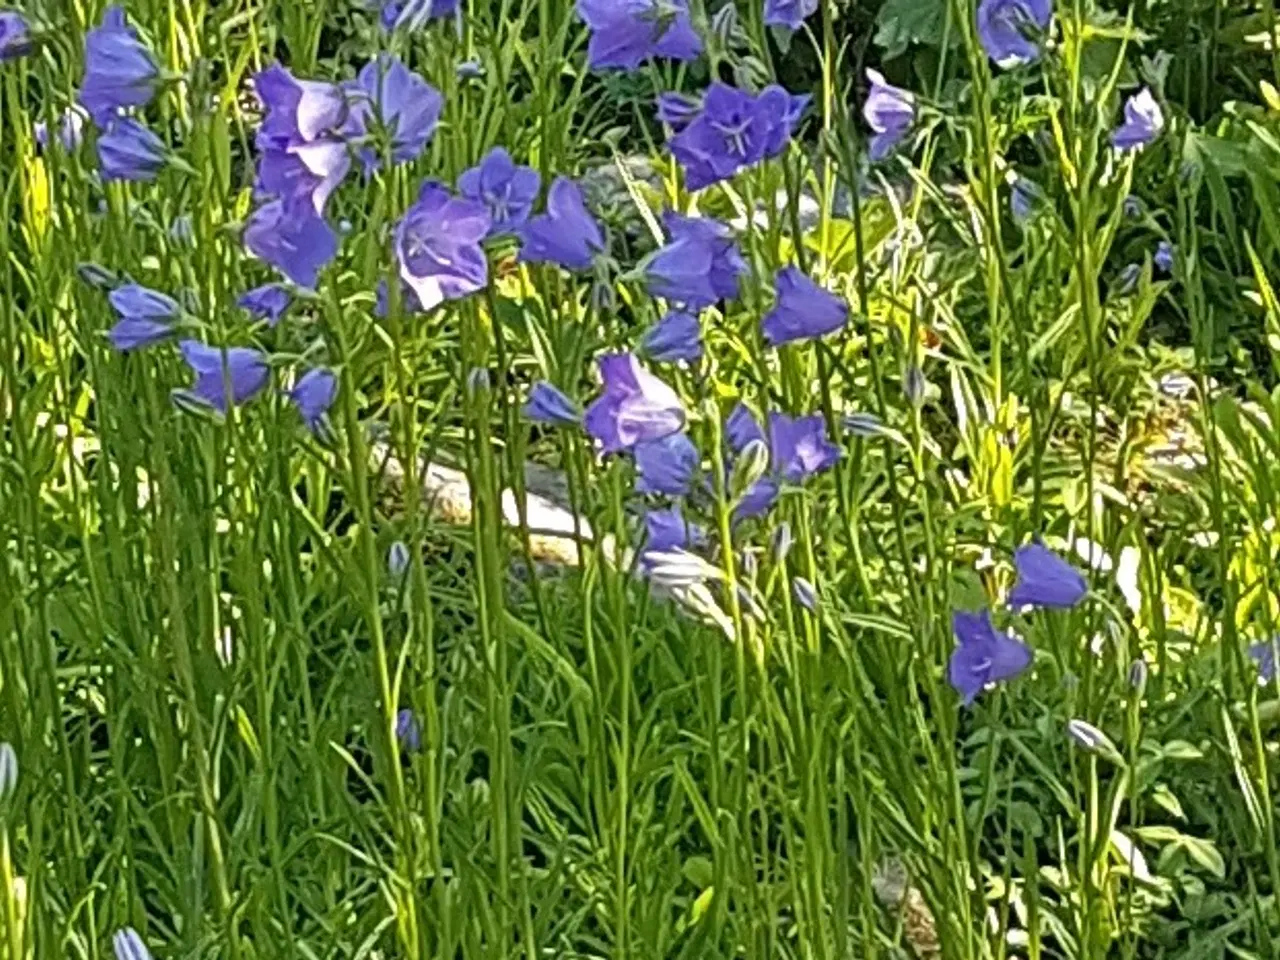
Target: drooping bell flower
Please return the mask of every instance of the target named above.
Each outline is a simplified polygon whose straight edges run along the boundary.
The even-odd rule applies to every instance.
[[[587,410],[583,421],[586,432],[596,440],[604,453],[615,453],[632,448],[638,443],[661,439],[682,429],[686,419],[685,411],[678,397],[671,388],[647,371],[631,353],[603,355],[598,362],[604,389],[601,395]]]
[[[80,101],[98,125],[105,126],[117,111],[129,107],[143,107],[152,99],[159,76],[159,69],[151,53],[126,22],[123,9],[116,4],[107,8],[100,25],[89,32],[85,39],[85,71],[80,94]]]
[[[546,213],[530,218],[521,231],[522,243],[520,260],[531,263],[555,263],[569,270],[589,270],[596,255],[604,251],[604,239],[599,225],[587,210],[580,187],[571,180],[562,177],[555,180],[548,193]]]
[[[533,385],[528,399],[522,410],[524,416],[531,421],[557,426],[575,426],[581,424],[583,415],[580,407],[561,391],[546,381],[539,381]]]
[[[175,397],[210,407],[224,413],[232,406],[238,406],[253,398],[266,387],[271,372],[265,354],[252,348],[234,347],[223,349],[206,345],[192,340],[181,341],[180,348],[183,358],[196,374],[196,380],[190,389],[175,391]]]
[[[1038,541],[1018,548],[1013,556],[1018,578],[1009,594],[1008,601],[1011,607],[1035,606],[1064,609],[1074,607],[1087,593],[1087,584],[1081,573]]]
[[[437,126],[443,105],[443,98],[425,79],[410,70],[393,54],[382,52],[362,68],[355,82],[345,86],[350,112],[342,130],[346,137],[366,136],[373,130],[384,131],[389,141],[391,160],[395,163],[411,162],[421,155]],[[364,146],[359,154],[366,171],[378,169],[382,161],[382,151],[374,146]]]
[[[951,686],[961,695],[964,705],[970,705],[987,686],[1014,678],[1026,670],[1032,664],[1033,654],[1029,647],[1005,633],[996,630],[992,624],[989,611],[984,610],[979,613],[955,612],[953,616],[953,631],[957,644],[949,663],[948,678]]]
[[[907,135],[915,121],[915,104],[913,95],[907,91],[889,84],[878,71],[868,69],[865,73],[872,84],[863,108],[863,116],[874,134],[870,142],[869,153],[872,161],[880,161],[887,157]]]
[[[697,449],[685,433],[678,432],[656,440],[637,443],[633,449],[638,475],[635,490],[640,493],[665,494],[671,496],[682,496],[688,493],[699,466],[699,457]]]
[[[511,233],[528,221],[540,187],[540,176],[530,167],[516,165],[507,151],[501,147],[494,147],[478,165],[467,170],[458,178],[458,190],[463,197],[482,204],[489,210],[492,223],[491,234]]]
[[[403,708],[397,713],[395,732],[398,741],[405,750],[410,753],[417,753],[421,748],[421,726],[415,713],[410,708]]]
[[[162,341],[175,333],[174,322],[182,311],[177,301],[165,294],[136,284],[129,284],[111,291],[108,299],[118,318],[117,322],[107,333],[114,349],[125,352],[143,348]]]
[[[1151,144],[1159,136],[1164,126],[1164,117],[1160,107],[1148,88],[1144,87],[1140,92],[1130,97],[1124,105],[1124,119],[1122,124],[1113,131],[1111,141],[1114,147],[1123,152],[1139,150]]]
[[[153,181],[166,164],[168,153],[164,143],[157,136],[132,117],[119,116],[111,120],[106,130],[97,140],[97,150],[102,178],[105,182],[120,181],[145,182]]]
[[[769,443],[774,474],[790,483],[799,483],[808,477],[827,470],[837,462],[841,454],[840,448],[828,441],[825,418],[820,414],[793,418],[781,413],[771,413],[769,419]]]
[[[587,54],[589,66],[595,70],[615,68],[632,71],[649,59],[662,58],[684,61],[696,59],[702,52],[703,44],[691,21],[687,0],[577,0],[577,12],[590,31]]]
[[[1175,250],[1172,244],[1167,240],[1161,240],[1158,244],[1153,256],[1153,263],[1163,274],[1170,274],[1173,270],[1175,259]]]
[[[324,218],[317,214],[309,197],[299,197],[288,200],[274,200],[262,206],[250,216],[244,231],[244,242],[251,252],[274,267],[300,287],[315,288],[320,272],[336,255],[338,247],[337,236]]]
[[[982,0],[977,11],[977,30],[981,45],[993,62],[1005,69],[1036,61],[1040,55],[1040,37],[1048,30],[1052,15],[1052,0]]]
[[[400,278],[415,296],[422,311],[430,311],[445,301],[464,297],[483,289],[488,281],[488,262],[482,244],[491,224],[489,212],[481,203],[454,196],[439,182],[429,181],[422,186],[418,200],[406,213],[396,230],[395,243]]]
[[[33,48],[29,25],[22,14],[15,10],[0,10],[0,62],[15,60],[29,54]]]
[[[289,394],[289,399],[297,409],[304,423],[313,434],[321,433],[328,411],[337,395],[338,380],[333,371],[323,368],[314,368],[300,377]]]
[[[677,310],[668,313],[644,335],[641,344],[644,353],[651,359],[666,362],[684,361],[697,362],[703,355],[700,324],[697,316],[686,311]]]
[[[664,220],[671,237],[670,241],[649,258],[644,268],[647,286],[651,294],[696,311],[739,296],[739,278],[747,272],[747,265],[733,239],[731,228],[714,219],[668,213]]]
[[[696,525],[686,520],[679,504],[677,503],[668,508],[651,510],[644,513],[645,532],[642,559],[651,554],[671,552],[697,546],[705,542],[705,533]]]
[[[775,277],[776,306],[763,318],[762,329],[765,341],[775,346],[823,336],[842,327],[848,318],[849,309],[846,301],[821,287],[795,266],[786,266]]]

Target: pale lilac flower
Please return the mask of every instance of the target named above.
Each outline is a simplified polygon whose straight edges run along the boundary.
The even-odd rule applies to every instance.
[[[631,353],[604,355],[599,361],[603,388],[602,395],[585,411],[584,424],[587,433],[598,441],[603,452],[614,453],[634,447],[637,443],[660,439],[678,431],[684,426],[686,415],[679,398],[671,388],[647,371]]]

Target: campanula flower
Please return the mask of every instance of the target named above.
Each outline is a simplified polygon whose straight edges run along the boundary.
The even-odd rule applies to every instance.
[[[668,213],[664,219],[671,237],[670,241],[649,258],[644,268],[649,293],[695,311],[738,296],[740,277],[747,272],[747,265],[734,241],[730,227],[714,219]]]
[[[126,927],[119,930],[113,935],[112,942],[115,960],[152,960],[152,955],[137,931],[130,927]]]
[[[849,310],[844,299],[835,295],[821,287],[795,266],[788,266],[779,271],[775,278],[776,305],[762,320],[762,329],[765,341],[775,346],[823,336],[840,328],[846,323]]]
[[[350,112],[343,129],[344,135],[351,137],[365,136],[373,129],[385,131],[390,141],[391,160],[395,163],[411,162],[421,155],[437,126],[443,105],[443,98],[425,79],[410,70],[394,55],[383,52],[362,68],[356,81],[346,87]],[[381,150],[371,146],[361,149],[360,156],[366,171],[377,169],[382,161]]]
[[[788,482],[797,483],[834,465],[841,455],[841,449],[828,441],[825,418],[820,414],[794,418],[780,413],[771,413],[769,419],[769,442],[774,472]]]
[[[528,399],[522,411],[526,418],[533,421],[558,426],[575,426],[581,423],[583,414],[580,407],[562,392],[546,381],[539,381],[533,385]]]
[[[242,404],[253,398],[266,387],[270,372],[265,354],[252,348],[234,347],[223,349],[206,345],[192,340],[185,340],[179,344],[183,358],[196,374],[196,380],[190,389],[174,392],[178,397],[213,408],[225,414],[229,406]],[[230,395],[226,389],[230,385]]]
[[[705,542],[705,535],[702,530],[685,519],[679,504],[674,504],[670,508],[646,511],[645,519],[644,553],[666,553],[677,550],[683,550]]]
[[[804,21],[818,9],[818,0],[764,0],[764,25],[784,28],[793,32],[799,30]]]
[[[253,82],[255,91],[266,111],[258,135],[281,141],[313,141],[323,135],[336,133],[346,119],[348,112],[347,96],[338,84],[322,81],[299,80],[278,63],[255,75]]]
[[[0,62],[12,60],[28,55],[33,47],[27,20],[17,10],[0,10]]]
[[[478,165],[467,170],[458,178],[458,191],[465,198],[483,204],[489,211],[492,223],[491,234],[509,233],[525,224],[528,220],[540,188],[540,176],[530,167],[516,165],[507,151],[501,147],[494,147]]]
[[[1087,593],[1087,584],[1081,573],[1038,541],[1018,548],[1014,556],[1017,579],[1009,595],[1008,602],[1012,607],[1035,606],[1066,609],[1075,606]]]
[[[577,12],[590,31],[587,55],[590,68],[597,70],[613,68],[633,71],[650,58],[664,58],[685,61],[696,59],[702,52],[703,44],[691,21],[687,0],[577,0]]]
[[[650,359],[666,362],[680,361],[697,362],[703,355],[700,324],[697,316],[689,312],[677,310],[668,313],[644,335],[641,345],[643,350]]]
[[[433,180],[423,185],[416,203],[409,208],[396,230],[395,243],[400,278],[414,294],[422,311],[430,311],[445,301],[464,297],[484,288],[488,281],[488,264],[482,243],[490,228],[490,215],[483,205],[471,200],[452,196],[444,186]]]
[[[330,370],[323,368],[314,368],[300,377],[289,394],[289,399],[296,407],[304,423],[312,433],[319,433],[323,426],[326,415],[337,394],[338,381],[336,375]]]
[[[726,441],[731,450],[735,452],[740,452],[750,443],[756,440],[765,441],[765,434],[758,421],[749,409],[743,403],[737,403],[725,421],[724,428]]]
[[[872,84],[863,108],[863,116],[874,134],[870,144],[869,153],[872,161],[880,161],[887,157],[908,133],[915,120],[915,104],[913,95],[907,91],[889,84],[878,71],[868,69],[865,73]]]
[[[633,450],[638,476],[635,488],[637,492],[682,496],[688,493],[694,476],[698,469],[700,459],[696,448],[685,432],[678,432],[656,440],[637,443]]]
[[[685,425],[686,414],[679,398],[671,388],[647,371],[631,353],[603,355],[599,361],[603,390],[601,395],[586,411],[584,421],[585,431],[598,441],[603,452],[614,453],[634,447],[637,443],[660,439],[678,431]]]
[[[338,247],[337,236],[324,218],[317,214],[308,198],[296,198],[291,200],[274,200],[262,206],[251,215],[244,230],[244,243],[253,254],[274,267],[300,287],[314,288],[320,272],[336,255]]]
[[[964,705],[970,705],[987,685],[1014,678],[1031,666],[1033,655],[1029,647],[1005,633],[996,630],[992,624],[989,611],[984,610],[979,613],[954,612],[953,617],[953,631],[957,644],[949,662],[949,683],[962,696]]]
[[[1048,29],[1052,15],[1052,0],[982,0],[977,11],[977,27],[979,39],[984,49],[993,62],[1005,69],[1035,61],[1040,57],[1039,36]]]
[[[395,733],[398,741],[405,750],[411,753],[419,751],[421,747],[421,728],[418,719],[413,711],[407,707],[399,711],[396,718]]]
[[[731,463],[735,462],[754,445],[768,446],[764,431],[750,410],[744,404],[738,403],[724,422],[724,432],[725,440],[732,454]],[[735,522],[761,515],[768,511],[779,496],[780,488],[775,476],[766,474],[758,479],[738,498],[733,514]]]
[[[138,121],[130,117],[121,116],[112,119],[106,131],[97,139],[97,149],[101,172],[104,181],[128,181],[145,182],[153,180],[166,163],[167,149],[161,140]]]
[[[62,112],[56,124],[56,140],[64,152],[71,153],[78,149],[83,141],[83,133],[88,114],[79,104],[73,104]],[[48,125],[42,120],[34,124],[33,132],[36,142],[43,149],[48,149],[51,139]]]
[[[153,97],[159,74],[157,65],[151,53],[125,21],[124,10],[118,5],[111,5],[105,12],[101,24],[89,32],[85,40],[85,71],[79,100],[99,125],[104,126],[109,118],[122,108],[146,106]]]
[[[1166,240],[1161,240],[1158,244],[1153,256],[1154,265],[1161,271],[1166,274],[1171,273],[1173,269],[1175,260],[1175,250],[1172,244]]]
[[[1121,151],[1139,150],[1151,144],[1164,128],[1164,120],[1162,110],[1148,88],[1144,87],[1140,92],[1130,97],[1123,107],[1124,122],[1112,132],[1111,141],[1114,147]]]
[[[265,137],[260,134],[257,140],[260,155],[254,189],[259,199],[277,198],[289,201],[299,197],[309,198],[317,214],[322,214],[328,199],[346,177],[351,165],[347,144],[340,140],[327,137],[312,141],[286,140]]]
[[[1259,683],[1264,685],[1273,682],[1276,677],[1278,648],[1280,650],[1280,639],[1274,639],[1268,642],[1254,644],[1249,647],[1249,656],[1257,663]]]
[[[683,168],[688,189],[697,190],[730,178],[739,171],[780,153],[790,138],[808,102],[808,98],[792,96],[780,87],[770,85],[756,98],[746,92],[716,81],[709,88],[702,102],[701,111],[670,140],[671,152]]]
[[[277,283],[270,283],[247,291],[237,300],[237,305],[257,319],[266,319],[269,325],[275,327],[291,303],[292,295],[284,285]]]
[[[163,341],[175,332],[174,326],[168,322],[152,319],[121,319],[109,330],[107,335],[113,348],[121,352],[128,352],[150,346]]]
[[[182,312],[179,303],[167,295],[135,284],[128,284],[112,291],[108,298],[119,320],[108,332],[109,339],[114,349],[124,352],[140,349],[162,341],[175,332],[173,324]]]
[[[697,116],[701,109],[701,101],[688,95],[676,92],[667,92],[659,95],[656,100],[656,111],[658,120],[670,127],[677,133],[682,130]]]
[[[547,262],[556,263],[569,270],[585,270],[591,267],[595,255],[604,250],[604,239],[599,225],[586,209],[580,187],[571,180],[562,177],[555,180],[548,193],[546,213],[531,218],[520,231],[523,242],[520,257],[523,261],[532,263]]]

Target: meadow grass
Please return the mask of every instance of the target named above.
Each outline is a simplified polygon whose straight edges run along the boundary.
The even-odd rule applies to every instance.
[[[0,957],[141,960],[127,929],[157,958],[805,958],[1269,958],[1280,956],[1276,735],[1280,686],[1257,682],[1280,609],[1274,570],[1280,550],[1280,306],[1269,280],[1280,252],[1274,211],[1280,158],[1280,64],[1249,35],[1274,33],[1274,5],[1060,2],[1033,64],[996,66],[967,0],[882,4],[874,41],[864,12],[825,2],[792,34],[765,25],[763,7],[692,8],[707,52],[688,64],[655,58],[633,72],[590,70],[585,25],[567,0],[500,0],[390,31],[350,0],[128,0],[127,15],[164,71],[142,116],[174,153],[151,182],[103,182],[92,122],[81,145],[35,142],[81,94],[86,36],[102,19],[101,3],[31,2],[35,50],[0,64],[0,544],[0,776]],[[327,204],[340,252],[276,326],[251,318],[236,299],[276,274],[244,248],[264,111],[250,81],[277,60],[302,79],[348,81],[380,51],[391,51],[443,95],[443,116],[424,153],[401,163],[375,135],[376,170],[354,169]],[[731,222],[744,260],[741,293],[701,312],[702,360],[648,365],[679,394],[703,480],[684,508],[706,537],[691,553],[644,561],[646,506],[631,455],[601,455],[586,432],[530,422],[521,409],[538,380],[585,406],[600,393],[596,357],[633,349],[670,306],[648,293],[643,266],[664,240],[668,208]],[[609,244],[585,272],[517,261],[515,238],[490,239],[484,289],[421,312],[399,284],[395,229],[428,177],[450,184],[498,144],[542,177],[578,177]],[[813,101],[782,152],[706,190],[689,191],[652,104],[662,91],[700,92],[715,77],[757,92],[779,77]],[[127,353],[111,348],[109,292],[131,281],[177,298],[181,336],[268,354],[270,387],[224,412],[170,398],[192,378],[171,342]],[[738,401],[757,413],[821,414],[840,459],[746,521],[737,509],[771,465],[730,444]],[[958,648],[952,613],[987,608],[1035,653],[1031,668],[962,705],[949,665]],[[791,263],[848,305],[848,319],[832,334],[770,348],[760,323],[775,305],[775,272]],[[1088,594],[1065,609],[1009,609],[1015,551],[1038,537],[1087,576]],[[865,66],[881,69],[914,95],[911,127],[885,159],[869,161]],[[572,536],[549,565],[525,500],[527,462],[562,470]],[[1165,122],[1142,150],[1113,148],[1125,101],[1145,84],[1155,91]],[[338,389],[321,428],[307,431],[286,391],[315,366],[334,370]],[[430,463],[464,470],[469,492],[453,516],[423,487]]]

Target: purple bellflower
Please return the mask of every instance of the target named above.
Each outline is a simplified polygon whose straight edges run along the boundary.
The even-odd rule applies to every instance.
[[[347,98],[339,85],[323,81],[299,80],[278,63],[254,76],[254,88],[266,111],[258,135],[282,141],[296,141],[311,142],[324,135],[337,133],[348,114]]]
[[[703,51],[703,44],[691,21],[687,0],[577,0],[577,12],[590,31],[587,55],[590,68],[597,70],[615,68],[632,71],[651,58],[664,58],[683,61],[695,60]]]
[[[346,144],[338,136],[339,129],[348,117],[348,102],[343,90],[336,84],[319,81],[298,80],[277,63],[254,77],[254,88],[265,109],[264,119],[256,135],[256,145],[261,155],[255,185],[259,196],[292,200],[303,195],[309,197],[317,213],[322,213],[327,199],[345,177],[350,167],[350,158]]]
[[[992,61],[1004,69],[1033,62],[1040,57],[1039,36],[1048,30],[1052,15],[1052,0],[982,0],[977,11],[977,30],[981,45]]]
[[[284,285],[277,283],[270,283],[247,291],[237,300],[237,305],[256,319],[265,319],[272,328],[277,324],[292,302],[292,295]]]
[[[701,111],[670,140],[671,151],[684,170],[687,188],[697,190],[730,178],[741,170],[778,155],[787,144],[808,103],[809,97],[789,95],[782,87],[769,86],[756,98],[746,92],[716,81],[709,88],[702,102]]]
[[[560,390],[545,381],[538,381],[531,389],[528,400],[522,410],[524,416],[531,421],[558,426],[576,426],[582,422],[582,412],[579,406]]]
[[[289,398],[298,410],[304,423],[313,434],[321,432],[328,411],[336,397],[338,384],[337,376],[330,370],[323,368],[314,368],[300,377],[289,394]]]
[[[1124,119],[1123,123],[1113,131],[1111,138],[1113,146],[1123,152],[1139,150],[1151,144],[1164,128],[1164,117],[1160,107],[1148,88],[1144,87],[1140,92],[1130,97],[1123,107]]]
[[[663,218],[672,239],[650,257],[644,269],[649,293],[695,311],[739,296],[739,278],[747,272],[747,265],[733,239],[730,228],[717,220],[669,213]]]
[[[822,288],[795,266],[787,266],[780,270],[775,277],[776,305],[762,320],[762,329],[765,341],[775,346],[823,336],[842,327],[847,321],[849,310],[845,300]]]
[[[743,404],[739,403],[732,410],[724,425],[726,441],[733,452],[741,452],[753,440],[765,441],[765,434],[759,423],[749,409]]]
[[[351,165],[350,156],[345,142],[331,138],[323,138],[308,142],[300,140],[287,141],[264,137],[260,134],[257,140],[260,151],[255,187],[258,196],[265,199],[276,198],[288,200],[303,196],[309,198],[317,214],[322,214],[328,199],[346,177]]]
[[[750,410],[744,404],[738,403],[725,420],[724,427],[725,439],[734,459],[752,442],[767,443],[764,431]],[[763,515],[779,497],[780,489],[776,476],[766,475],[755,482],[739,499],[734,509],[735,522]]]
[[[979,613],[955,612],[953,616],[953,632],[958,643],[950,659],[948,675],[950,685],[962,696],[964,705],[970,705],[987,685],[1011,679],[1025,671],[1032,664],[1033,654],[1029,647],[1010,636],[995,629],[992,624],[989,611],[984,610]]]
[[[244,231],[244,241],[250,252],[274,267],[300,287],[314,288],[320,272],[336,255],[338,247],[337,236],[324,218],[316,213],[309,197],[298,197],[290,200],[273,200],[262,206],[250,216]]]
[[[351,111],[342,131],[346,136],[359,137],[368,134],[371,128],[384,130],[389,138],[391,159],[395,163],[408,163],[421,155],[435,130],[443,107],[443,98],[425,79],[410,70],[394,55],[383,52],[362,68],[356,81],[346,88]],[[366,171],[378,169],[382,160],[381,152],[371,145],[360,150],[360,157]]]
[[[411,709],[403,708],[397,713],[395,732],[398,741],[405,750],[411,753],[417,753],[421,747],[421,728],[417,717]]]
[[[872,161],[884,160],[907,135],[915,120],[915,104],[913,95],[907,91],[889,84],[878,71],[867,69],[866,74],[872,84],[863,108],[863,116],[874,134],[870,143],[869,153]]]
[[[700,324],[697,315],[684,311],[671,311],[646,333],[641,343],[642,349],[648,357],[654,360],[666,362],[680,361],[697,362],[703,355]]]
[[[434,181],[427,181],[422,187],[417,202],[409,208],[396,230],[395,245],[401,279],[415,295],[421,311],[430,311],[445,301],[465,297],[484,288],[488,281],[488,263],[482,244],[489,230],[491,221],[487,210],[481,203],[452,196],[444,186]]]
[[[33,48],[29,28],[26,20],[21,13],[15,10],[0,10],[0,62],[14,60],[29,54]]]
[[[112,291],[109,295],[111,305],[118,317],[118,321],[107,333],[113,347],[123,353],[149,346],[162,341],[175,332],[174,322],[181,313],[181,308],[175,300],[165,294],[134,284],[128,284]]]
[[[229,406],[243,404],[261,392],[267,384],[270,372],[266,356],[258,350],[242,347],[221,348],[208,346],[193,340],[186,340],[179,344],[184,359],[196,375],[196,381],[189,390],[175,391],[175,397],[211,407],[225,414]]]
[[[685,519],[679,504],[675,504],[669,508],[648,511],[645,515],[644,553],[665,553],[677,550],[687,549],[705,542],[705,535],[701,529]]]
[[[595,255],[605,249],[604,238],[599,225],[587,210],[580,187],[571,180],[562,177],[556,179],[548,192],[546,213],[533,217],[526,223],[521,232],[523,242],[520,257],[523,261],[533,263],[555,263],[569,270],[585,270],[591,268]]]
[[[764,25],[788,29],[793,32],[799,30],[805,20],[818,9],[818,0],[764,0]]]
[[[637,492],[682,496],[688,493],[699,465],[699,457],[697,449],[685,433],[678,432],[656,440],[637,443],[633,450],[638,473],[638,479],[635,488]]]
[[[1010,209],[1015,222],[1022,225],[1030,221],[1044,198],[1041,190],[1035,182],[1022,177],[1017,177],[1011,186],[1010,199]]]
[[[116,960],[152,960],[152,955],[138,932],[133,927],[126,927],[116,931],[113,935],[112,940],[113,953]]]
[[[97,149],[101,172],[104,181],[124,181],[147,182],[155,179],[167,161],[167,149],[160,139],[137,120],[130,117],[120,116],[111,120],[105,132],[97,139]]]
[[[495,146],[477,165],[465,171],[458,179],[458,191],[465,198],[484,205],[489,211],[492,223],[491,234],[511,233],[528,221],[540,187],[540,177],[536,171],[526,166],[517,166],[504,148]]]
[[[98,125],[103,126],[121,108],[146,106],[154,96],[159,70],[151,53],[125,21],[124,10],[118,5],[111,5],[105,12],[101,24],[89,32],[85,40],[85,71],[79,99]]]
[[[585,431],[598,441],[603,452],[614,453],[633,448],[638,443],[661,439],[682,429],[686,419],[684,408],[673,390],[646,370],[631,353],[603,355],[599,361],[603,390],[601,396],[585,411],[584,422]]]
[[[1017,579],[1007,599],[1011,607],[1036,606],[1064,609],[1074,607],[1087,593],[1087,584],[1081,573],[1038,541],[1018,548],[1014,556]]]
[[[1277,654],[1280,649],[1280,638],[1274,638],[1270,641],[1251,645],[1249,649],[1249,656],[1257,663],[1258,673],[1259,684],[1269,684],[1275,680],[1277,668]]]
[[[828,441],[825,418],[820,414],[794,418],[780,413],[772,413],[769,418],[769,442],[774,473],[790,483],[798,483],[810,476],[826,470],[840,459],[841,449]]]

